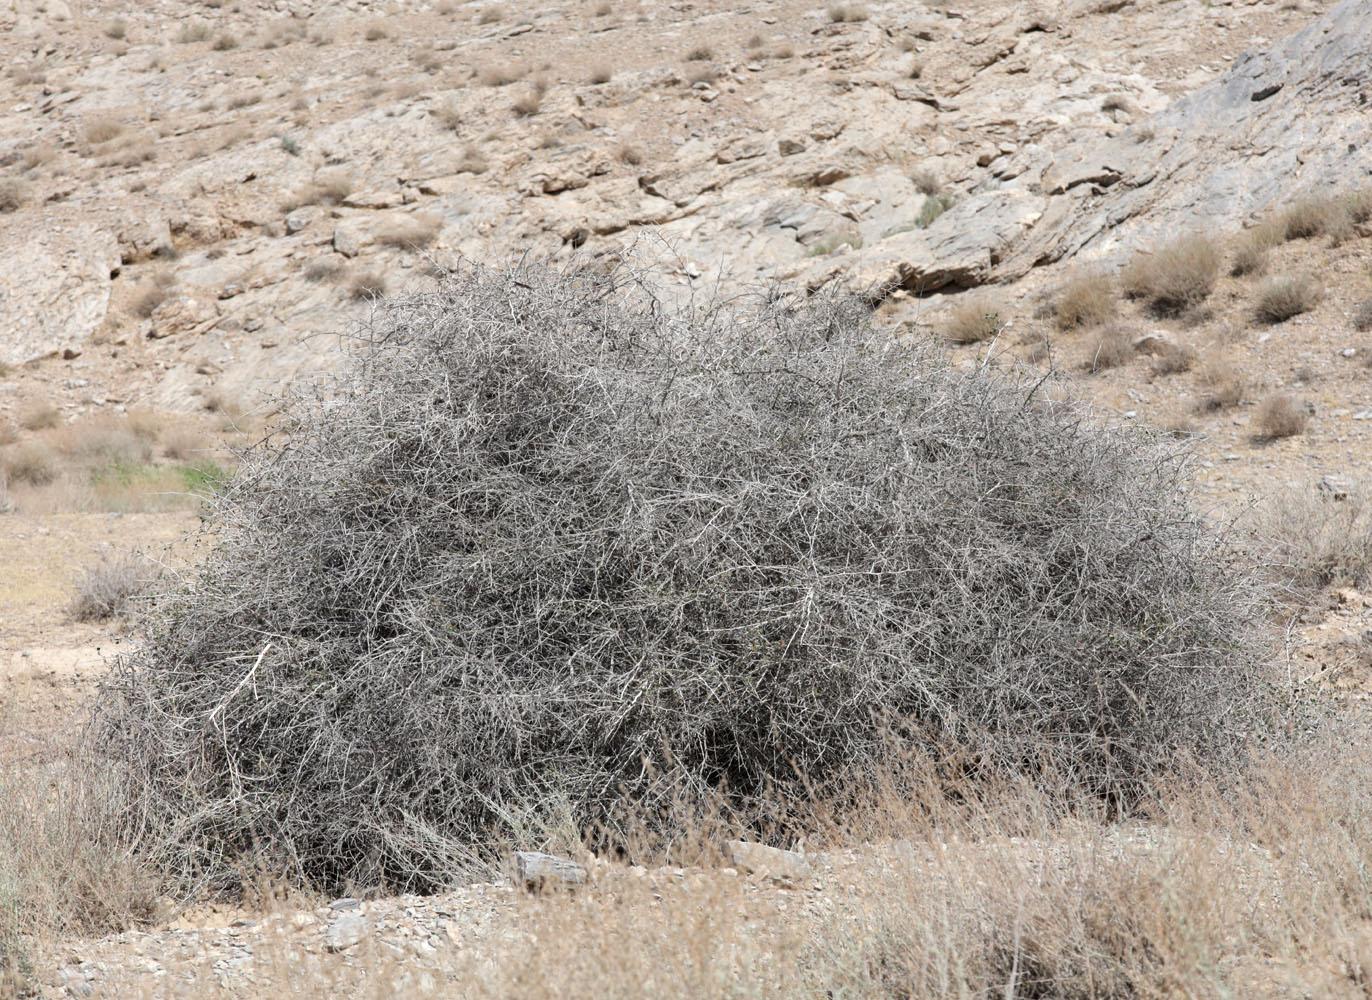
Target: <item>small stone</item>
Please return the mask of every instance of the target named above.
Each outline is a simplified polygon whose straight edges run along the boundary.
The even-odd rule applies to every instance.
[[[306,206],[293,211],[286,216],[285,223],[285,229],[288,234],[295,234],[307,228],[321,212],[316,206]]]
[[[332,952],[340,952],[356,945],[365,937],[369,929],[368,919],[362,913],[349,911],[340,916],[328,929],[325,934],[325,947]]]
[[[334,250],[345,257],[351,258],[356,256],[361,251],[361,243],[358,233],[350,227],[339,226],[334,229],[332,243]]]
[[[1348,358],[1354,357],[1357,352],[1355,348],[1345,348],[1339,352],[1341,357]]]
[[[725,847],[730,859],[738,868],[778,880],[794,880],[810,873],[810,865],[805,856],[795,852],[774,848],[758,843],[734,840],[726,842]]]

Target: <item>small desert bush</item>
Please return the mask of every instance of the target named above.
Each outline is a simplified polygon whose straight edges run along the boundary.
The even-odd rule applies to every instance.
[[[1236,241],[1230,272],[1232,276],[1238,277],[1259,274],[1266,269],[1268,256],[1271,249],[1282,241],[1284,234],[1281,224],[1273,221],[1267,221],[1247,230]]]
[[[708,61],[714,58],[714,52],[712,48],[706,45],[697,45],[687,50],[684,57],[688,61]]]
[[[866,4],[855,3],[853,4],[835,4],[830,6],[827,11],[830,21],[835,23],[856,22],[866,21],[870,16],[870,10]]]
[[[211,31],[210,25],[203,22],[193,21],[186,24],[177,35],[177,41],[184,44],[203,42],[209,38]]]
[[[334,257],[330,256],[312,261],[304,270],[304,276],[308,281],[317,283],[324,282],[333,282],[341,279],[345,272],[345,265]]]
[[[57,426],[61,418],[60,410],[51,402],[40,401],[27,405],[21,409],[18,418],[19,425],[26,430],[33,431],[49,429]]]
[[[1352,324],[1355,329],[1361,332],[1372,330],[1372,296],[1363,300],[1355,307],[1352,318]]]
[[[541,100],[536,90],[530,89],[515,99],[512,104],[512,110],[517,117],[529,117],[537,114],[540,108]]]
[[[700,83],[710,83],[719,78],[719,70],[715,67],[711,65],[701,65],[687,72],[686,77],[688,83],[692,85]]]
[[[1120,366],[1130,361],[1134,354],[1131,335],[1127,329],[1112,325],[1102,329],[1094,336],[1089,344],[1085,366],[1087,370],[1093,373]]]
[[[1206,411],[1225,410],[1238,406],[1245,396],[1246,388],[1245,379],[1230,359],[1218,349],[1211,352],[1203,367],[1201,381],[1205,391],[1201,403],[1201,409]]]
[[[1328,586],[1364,587],[1372,585],[1372,495],[1362,486],[1337,497],[1329,491],[1286,489],[1269,496],[1258,509],[1255,529],[1260,549],[1259,558],[1269,568],[1277,582],[1298,596],[1309,597]]]
[[[613,78],[613,71],[612,67],[606,64],[599,64],[592,67],[588,77],[588,82],[593,85],[599,85],[607,83]]]
[[[121,18],[115,18],[106,23],[105,30],[105,34],[109,37],[117,40],[121,40],[125,38],[127,33],[127,22]]]
[[[30,196],[30,186],[20,178],[4,177],[0,179],[0,213],[8,213],[16,211],[28,201]]]
[[[159,444],[164,456],[174,462],[183,462],[206,448],[206,435],[192,428],[184,426],[176,426],[167,429],[159,436]]]
[[[51,447],[40,441],[23,441],[0,450],[0,472],[10,484],[22,483],[37,486],[47,485],[56,479],[60,470],[60,457]]]
[[[1056,325],[1062,330],[1100,325],[1113,317],[1116,309],[1116,297],[1112,280],[1104,274],[1082,274],[1071,279],[1059,289],[1054,300],[1054,317]]]
[[[379,41],[389,38],[389,32],[384,24],[380,22],[374,22],[367,27],[364,33],[364,39],[368,41]]]
[[[96,117],[85,123],[82,129],[82,136],[87,143],[98,145],[109,142],[123,134],[125,130],[125,125],[120,119],[111,115]]]
[[[387,290],[387,280],[384,274],[378,270],[365,268],[355,271],[348,280],[348,292],[353,299],[364,300],[379,298],[385,295]]]
[[[229,51],[237,48],[239,44],[238,37],[228,31],[219,33],[212,44],[212,49],[216,51]]]
[[[21,162],[25,170],[32,172],[51,163],[57,157],[57,147],[50,142],[35,142],[26,148],[21,157]]]
[[[376,241],[383,245],[408,248],[425,247],[434,241],[441,227],[441,220],[436,216],[418,213],[410,215],[399,214],[389,217],[376,227],[374,234]]]
[[[1277,216],[1277,223],[1284,240],[1311,238],[1324,234],[1337,225],[1340,216],[1347,214],[1344,204],[1339,197],[1321,196],[1300,198]]]
[[[963,344],[976,343],[990,339],[997,335],[1003,327],[1007,318],[993,300],[984,295],[975,295],[967,301],[953,306],[948,316],[939,328],[942,335],[954,343]]]
[[[1274,440],[1293,436],[1301,433],[1305,430],[1308,419],[1307,409],[1302,401],[1291,393],[1275,393],[1264,399],[1255,416],[1255,425],[1257,436],[1267,440]]]
[[[1284,274],[1268,278],[1259,289],[1254,310],[1259,321],[1271,324],[1281,322],[1311,310],[1321,299],[1320,287],[1307,275],[1296,275]]]
[[[1191,235],[1147,253],[1141,253],[1126,267],[1121,276],[1121,286],[1130,298],[1144,300],[1153,312],[1160,315],[1176,315],[1200,305],[1209,295],[1219,274],[1221,261],[1219,249],[1212,241],[1202,235]]]
[[[618,161],[629,166],[635,166],[640,165],[643,161],[643,155],[641,150],[637,147],[631,144],[624,143],[619,145],[616,149],[615,154]]]
[[[94,469],[115,465],[140,465],[151,459],[150,436],[140,433],[124,418],[102,415],[92,415],[52,431],[45,436],[45,441],[72,464]]]
[[[136,315],[142,318],[148,318],[171,294],[175,286],[175,276],[169,271],[163,270],[139,281],[134,290],[130,303],[130,309]]]
[[[1185,345],[1167,343],[1160,348],[1154,361],[1153,370],[1156,375],[1167,376],[1183,373],[1191,370],[1196,360],[1195,352]]]
[[[925,197],[922,203],[920,212],[916,220],[917,228],[927,228],[932,225],[950,208],[955,204],[955,196],[948,194],[938,194]]]
[[[528,65],[521,63],[513,62],[509,63],[487,65],[478,73],[478,78],[482,85],[492,87],[506,86],[520,80],[529,73]]]
[[[779,59],[789,59],[794,57],[795,51],[793,44],[788,41],[782,41],[775,46],[772,51],[773,57]]]
[[[502,5],[496,4],[485,7],[481,10],[478,16],[478,23],[484,25],[499,23],[506,17],[506,13],[505,9]]]
[[[157,877],[139,864],[125,823],[127,803],[117,781],[82,754],[60,754],[53,761],[0,759],[0,996],[38,996],[38,956],[28,954],[33,946],[48,947],[59,938],[114,933],[150,918],[156,901]]]
[[[422,69],[428,73],[433,73],[443,68],[445,61],[443,54],[430,47],[424,46],[411,53],[410,58]]]
[[[126,554],[112,558],[106,557],[88,567],[73,582],[73,597],[67,608],[68,614],[78,622],[102,621],[125,614],[133,605],[135,598],[145,592],[150,583],[149,564],[134,554]]]
[[[341,167],[322,168],[315,176],[311,190],[314,202],[329,205],[344,201],[353,190],[353,178],[349,171]]]
[[[605,825],[599,837],[617,843],[616,808],[627,799],[664,823],[670,806],[722,796],[745,818],[766,793],[799,802],[809,788],[877,772],[897,742],[964,746],[967,775],[1037,773],[1122,802],[1182,753],[1221,767],[1242,752],[1267,711],[1251,634],[1255,596],[1202,516],[1189,512],[1179,457],[1152,438],[1109,429],[993,370],[956,368],[870,328],[859,303],[760,297],[721,308],[664,307],[659,292],[622,278],[529,266],[456,275],[436,293],[389,304],[338,382],[301,395],[275,434],[253,447],[208,514],[215,545],[193,583],[159,598],[136,651],[122,660],[102,689],[93,738],[137,792],[150,854],[187,877],[234,885],[234,862],[248,852],[331,891],[347,886],[430,887],[490,866],[494,844]]]
[[[483,174],[490,168],[488,162],[479,147],[469,144],[463,150],[461,155],[454,165],[455,172],[462,173]]]

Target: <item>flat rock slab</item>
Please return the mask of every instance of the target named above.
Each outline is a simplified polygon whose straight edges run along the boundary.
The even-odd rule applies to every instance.
[[[13,365],[69,349],[78,349],[104,321],[109,302],[111,275],[121,264],[120,248],[114,233],[91,224],[78,222],[35,229],[29,221],[10,217],[0,225],[0,362]]]

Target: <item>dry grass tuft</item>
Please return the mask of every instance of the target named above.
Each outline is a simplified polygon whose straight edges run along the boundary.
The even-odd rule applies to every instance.
[[[929,168],[921,168],[911,173],[911,179],[919,193],[929,197],[937,197],[943,193],[943,185],[939,175]]]
[[[442,53],[428,46],[422,46],[411,53],[410,58],[423,70],[428,73],[434,73],[444,68],[445,58]]]
[[[795,57],[795,49],[793,44],[788,41],[782,41],[775,46],[772,51],[772,56],[777,59],[789,59]]]
[[[1118,326],[1113,325],[1103,328],[1089,343],[1085,366],[1088,371],[1095,373],[1126,364],[1134,357],[1131,335],[1128,330]]]
[[[387,289],[387,281],[384,273],[377,270],[364,268],[354,272],[349,279],[349,294],[353,299],[362,300],[378,299],[385,296]]]
[[[1313,309],[1322,297],[1321,289],[1307,274],[1294,275],[1284,274],[1267,279],[1260,288],[1254,310],[1258,320],[1270,324],[1279,323]]]
[[[1206,390],[1201,403],[1201,409],[1207,411],[1227,410],[1240,405],[1246,394],[1247,384],[1244,378],[1227,355],[1217,349],[1211,351],[1203,366],[1201,381]]]
[[[588,82],[593,85],[602,85],[610,82],[613,76],[613,70],[611,66],[607,64],[598,64],[593,66],[588,76]]]
[[[161,270],[139,281],[130,300],[130,309],[134,315],[147,319],[172,293],[177,283],[171,270]]]
[[[1305,430],[1308,420],[1308,413],[1305,404],[1291,393],[1275,393],[1267,397],[1260,405],[1254,418],[1257,436],[1265,440],[1274,440],[1290,437],[1301,433]]]
[[[437,216],[420,213],[414,214],[396,214],[388,217],[375,228],[374,235],[377,243],[387,246],[409,248],[420,248],[428,246],[437,236],[443,221]]]
[[[203,42],[209,38],[211,33],[211,26],[205,22],[191,21],[182,27],[175,39],[182,44],[189,44]]]
[[[333,282],[341,280],[346,272],[346,266],[334,256],[329,256],[313,260],[304,270],[304,277],[309,281],[314,283]]]
[[[463,150],[461,155],[453,166],[456,173],[484,174],[489,168],[489,164],[480,148],[473,144],[468,144]]]
[[[1306,239],[1320,236],[1338,225],[1340,216],[1346,215],[1346,208],[1341,198],[1327,196],[1301,198],[1279,215],[1275,223],[1284,240]]]
[[[616,159],[623,164],[630,166],[635,166],[640,165],[643,161],[643,155],[641,150],[637,146],[625,143],[619,145],[616,150]]]
[[[21,163],[26,171],[34,172],[45,166],[50,165],[57,155],[57,148],[50,142],[34,142],[25,149],[21,157]]]
[[[1231,276],[1240,277],[1262,273],[1266,269],[1268,256],[1271,249],[1283,240],[1283,229],[1279,222],[1267,221],[1245,231],[1237,240],[1230,270]]]
[[[512,103],[512,110],[516,117],[530,117],[535,115],[540,111],[541,99],[538,90],[531,88],[518,96]]]
[[[940,328],[940,332],[953,343],[966,344],[981,342],[995,337],[1003,327],[1007,318],[991,298],[984,295],[974,295],[967,301],[954,305]]]
[[[0,213],[8,213],[15,212],[26,204],[31,195],[31,186],[20,178],[4,177],[0,179]]]
[[[506,86],[524,78],[529,73],[529,66],[521,62],[512,62],[501,64],[490,64],[484,67],[477,76],[482,85],[490,87],[497,87]]]
[[[126,823],[127,805],[118,783],[83,754],[63,750],[49,760],[35,758],[18,762],[0,758],[0,886],[4,890],[0,911],[0,996],[36,996],[37,955],[29,955],[30,949],[49,945],[60,937],[92,936],[120,931],[152,915],[158,879],[138,862]]]
[[[125,614],[131,609],[136,598],[146,591],[151,581],[148,564],[136,555],[126,554],[112,559],[106,558],[84,570],[73,584],[74,595],[67,607],[67,612],[73,620],[81,622],[102,621]]]
[[[0,471],[7,482],[43,486],[53,482],[60,472],[60,457],[51,447],[40,441],[23,441],[0,450]]]
[[[228,51],[236,49],[239,45],[239,38],[231,32],[225,31],[215,37],[211,47],[215,51]]]
[[[1263,550],[1258,556],[1277,582],[1301,599],[1308,600],[1326,588],[1336,586],[1360,588],[1372,585],[1372,497],[1364,487],[1356,487],[1340,495],[1332,491],[1286,489],[1268,497],[1258,510],[1257,533]]]
[[[102,115],[93,118],[85,123],[82,129],[82,136],[85,141],[93,145],[100,145],[111,141],[122,135],[125,130],[125,125],[120,119],[111,115]]]
[[[1097,273],[1079,275],[1071,279],[1059,289],[1054,301],[1054,317],[1056,325],[1063,330],[1100,325],[1112,318],[1116,310],[1116,295],[1113,283],[1109,276]]]
[[[830,21],[834,23],[852,23],[866,21],[870,16],[870,9],[866,4],[858,3],[850,4],[834,4],[828,7],[827,11]]]
[[[709,45],[696,45],[689,49],[685,54],[686,61],[708,61],[714,59],[714,51]]]
[[[1168,376],[1187,372],[1191,370],[1196,361],[1196,356],[1193,350],[1185,345],[1168,343],[1163,346],[1155,360],[1153,366],[1154,373],[1159,376]]]
[[[192,428],[182,425],[177,425],[166,429],[159,437],[159,445],[165,458],[177,462],[186,461],[206,449],[207,442],[204,434]]]
[[[1217,246],[1205,236],[1192,235],[1148,253],[1140,254],[1126,267],[1121,276],[1121,286],[1130,298],[1144,300],[1156,315],[1176,315],[1199,306],[1210,295],[1220,271],[1221,255]]]
[[[366,41],[379,41],[389,39],[390,33],[384,22],[376,21],[367,26],[363,36]]]
[[[19,426],[28,431],[36,431],[49,429],[57,427],[61,418],[61,411],[51,402],[41,401],[29,404],[21,409],[18,418]]]
[[[478,24],[487,25],[498,23],[507,18],[507,12],[503,5],[496,4],[485,7],[481,10],[477,18]]]
[[[1360,302],[1355,308],[1352,317],[1352,324],[1355,330],[1362,332],[1372,331],[1372,297],[1368,297]]]

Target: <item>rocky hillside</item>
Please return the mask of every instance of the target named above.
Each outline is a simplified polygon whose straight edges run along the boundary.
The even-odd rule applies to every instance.
[[[370,309],[373,295],[399,291],[463,257],[490,260],[525,251],[552,257],[613,258],[631,245],[687,290],[765,281],[897,286],[916,296],[1013,278],[1058,257],[1109,252],[1190,222],[1236,227],[1297,187],[1327,184],[1368,168],[1365,53],[1372,42],[1372,15],[1363,4],[1117,0],[813,5],[787,2],[744,8],[716,3],[366,3],[10,0],[0,11],[0,39],[11,95],[0,118],[0,360],[26,369],[3,385],[0,408],[12,411],[37,392],[72,412],[133,402],[176,411],[200,408],[209,395],[242,399],[319,357],[319,334],[347,329]],[[918,325],[939,314],[939,298],[908,301],[903,317]]]

